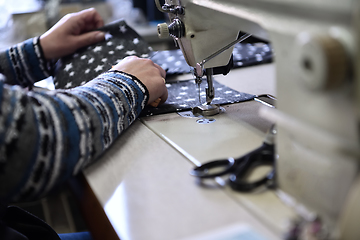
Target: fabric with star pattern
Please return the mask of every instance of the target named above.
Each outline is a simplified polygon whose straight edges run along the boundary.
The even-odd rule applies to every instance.
[[[148,106],[142,111],[141,116],[148,116],[161,114],[165,113],[185,111],[202,104],[205,103],[206,98],[205,89],[207,86],[206,79],[203,80],[200,86],[200,102],[199,99],[199,90],[194,80],[169,82],[166,84],[168,91],[168,98],[165,103],[156,107]],[[272,62],[273,53],[270,45],[265,43],[239,43],[235,45],[233,52],[233,60],[234,64],[233,68],[239,68]],[[182,52],[179,48],[178,50],[174,50],[151,52],[150,56],[152,60],[166,70],[167,76],[191,73],[191,69],[186,62]],[[214,81],[215,97],[211,103],[221,105],[241,102],[253,99],[256,95],[236,91],[219,83],[215,79]]]
[[[206,102],[206,96],[205,89],[207,86],[206,80],[203,80],[200,85],[200,101],[199,98],[199,90],[198,86],[195,82],[195,80],[185,80],[181,81],[168,82],[166,85],[168,90],[168,98],[165,103],[161,104],[156,107],[153,107],[149,105],[145,107],[143,111],[141,112],[140,117],[156,115],[161,114],[174,112],[178,112],[190,110],[194,107],[198,106]],[[212,104],[222,105],[236,103],[250,100],[254,99],[255,95],[250,94],[236,91],[214,80],[213,84],[215,92],[215,96],[213,100],[212,99]]]
[[[99,75],[99,74],[108,70],[124,58],[128,56],[148,57],[151,49],[147,42],[122,20],[119,20],[106,25],[98,30],[105,32],[105,41],[81,49],[75,52],[74,54],[64,57],[57,62],[54,77],[54,84],[56,89],[66,89],[82,85]]]
[[[130,27],[124,21],[120,20],[105,26],[101,30],[107,32],[106,41],[102,42],[81,50],[70,56],[61,59],[59,67],[55,76],[55,88],[70,88],[75,86],[82,85],[102,71],[109,68],[127,56],[134,55],[141,57],[149,57],[166,71],[167,76],[190,73],[191,69],[186,62],[181,50],[152,51],[148,44]],[[199,104],[197,100],[198,90],[192,80],[185,82],[172,82],[167,84],[169,95],[169,99],[163,104],[155,108],[147,105],[140,116],[146,116],[179,111],[185,111]],[[270,44],[262,43],[239,43],[235,45],[233,52],[234,68],[238,68],[271,62],[273,55]],[[216,96],[214,100],[214,104],[226,104],[244,101],[252,99],[254,95],[235,91],[214,81],[214,85],[220,86],[215,89]],[[185,86],[182,85],[187,84],[188,88],[185,96],[180,96],[178,89]],[[202,91],[206,86],[206,81],[202,81]],[[206,98],[203,90],[201,98]],[[230,90],[233,94],[228,94]]]
[[[271,45],[266,43],[257,42],[255,43],[239,43],[234,46],[233,55],[233,63],[234,61],[233,69],[261,64],[268,63],[272,62],[273,58],[273,52],[271,48]],[[163,68],[167,72],[167,76],[183,74],[190,73],[192,72],[191,67],[187,64],[182,52],[179,48],[175,50],[170,50],[156,51],[150,52],[150,56],[153,61]]]

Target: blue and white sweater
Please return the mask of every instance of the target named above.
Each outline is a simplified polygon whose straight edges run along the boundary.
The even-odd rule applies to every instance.
[[[32,200],[43,196],[56,186],[66,181],[70,176],[74,175],[102,154],[122,132],[135,120],[147,103],[149,95],[145,86],[135,77],[125,73],[116,71],[105,72],[86,84],[72,89],[51,91],[34,89],[30,90],[24,87],[31,86],[37,81],[50,76],[48,69],[47,62],[44,58],[39,42],[39,38],[33,38],[0,53],[0,72],[6,76],[6,81],[0,81],[0,202],[8,202]]]

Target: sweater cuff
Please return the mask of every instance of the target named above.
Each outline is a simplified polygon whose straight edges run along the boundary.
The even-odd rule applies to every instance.
[[[51,76],[52,70],[53,65],[44,58],[43,50],[42,50],[39,39],[41,37],[34,37],[36,38],[29,39],[10,48],[6,51],[6,55],[9,68],[10,69],[8,74],[6,74],[7,82],[11,84],[18,84],[24,87],[30,86],[36,82],[44,79]],[[9,79],[9,75],[12,76]]]
[[[136,76],[132,75],[131,74],[116,70],[111,69],[111,70],[107,71],[111,73],[112,72],[119,74],[123,76],[125,76],[134,82],[135,82],[140,91],[144,94],[144,100],[146,100],[145,105],[145,107],[148,103],[149,97],[149,92],[145,84],[142,83]]]
[[[139,114],[145,107],[148,103],[149,97],[149,92],[146,86],[135,76],[121,71],[115,70],[112,69],[100,75],[101,77],[105,77],[106,80],[109,77],[113,79],[120,79],[131,85],[134,90],[136,91],[137,99],[138,104],[137,102],[138,109],[137,110]]]

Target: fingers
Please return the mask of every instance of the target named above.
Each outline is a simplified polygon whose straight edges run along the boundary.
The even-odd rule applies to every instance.
[[[69,30],[70,30],[72,34],[77,35],[91,31],[103,26],[104,25],[104,21],[103,20],[99,14],[94,8],[90,8],[76,13],[72,13],[67,15],[60,20],[59,22],[61,22],[65,23],[69,25]]]
[[[92,32],[92,30],[96,29],[104,25],[103,19],[94,8],[81,11],[81,12],[69,14],[64,17],[50,29],[40,37],[40,43],[43,49],[44,55],[46,59],[57,59],[72,53],[82,47],[97,43],[105,39],[104,33],[97,31]]]
[[[93,31],[95,32],[90,32],[82,34],[78,36],[76,36],[77,40],[77,48],[79,48],[97,43],[101,41],[105,40],[105,33],[104,33],[100,31]]]
[[[165,102],[168,96],[167,89],[164,80],[166,76],[166,71],[149,59],[140,58],[133,56],[124,59],[112,68],[114,69],[128,73],[137,77],[147,88],[149,92],[149,99],[148,104],[151,104],[159,98],[160,98],[160,102]]]
[[[84,10],[77,13],[78,16],[85,22],[83,31],[85,32],[104,26],[104,22],[102,18],[98,12],[94,8],[91,8]]]
[[[153,107],[157,107],[160,103],[161,102],[161,98],[159,98],[153,102],[148,104],[149,105]]]
[[[168,92],[166,86],[165,87],[165,91],[164,89],[163,93],[160,98],[161,98],[160,104],[161,103],[163,103],[167,100],[168,96]]]
[[[166,76],[166,72],[163,68],[158,65],[159,64],[154,63],[155,67],[159,69],[161,75],[165,80]]]
[[[162,86],[163,86],[163,90],[162,93],[164,93],[160,96],[159,100],[160,98],[160,100],[159,104],[163,103],[167,100],[168,96],[168,93],[166,85],[166,80],[164,75],[164,79],[163,77],[162,79],[164,83]],[[163,70],[160,72],[164,72],[165,76],[166,75],[166,71],[159,66],[159,65],[155,64],[158,67],[160,67],[160,70]]]
[[[102,32],[98,31],[91,32],[93,31],[90,31],[98,28],[104,25],[103,19],[101,17],[98,13],[94,8],[90,8],[79,12],[75,14],[73,21],[76,21],[80,29],[78,31],[74,36],[74,40],[76,44],[77,48],[79,48],[97,43],[104,40],[106,35]]]

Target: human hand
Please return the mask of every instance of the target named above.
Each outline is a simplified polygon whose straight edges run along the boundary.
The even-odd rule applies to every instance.
[[[40,37],[40,43],[43,49],[44,55],[47,60],[53,59],[57,59],[75,52],[78,49],[101,41],[105,39],[105,33],[98,31],[91,31],[104,25],[102,18],[95,9],[91,8],[76,13],[72,13],[65,16],[50,29]]]
[[[136,56],[131,56],[125,58],[111,69],[125,72],[132,75],[137,77],[147,88],[149,92],[149,97],[148,104],[152,103],[159,98],[161,99],[161,103],[165,102],[168,96],[167,87],[166,89],[165,83],[166,71],[149,59],[134,57]]]

